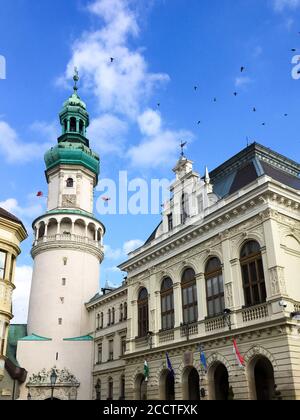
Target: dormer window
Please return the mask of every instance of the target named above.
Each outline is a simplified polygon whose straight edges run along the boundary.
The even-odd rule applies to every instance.
[[[66,182],[67,189],[68,188],[73,188],[74,186],[74,180],[72,178],[68,178]]]

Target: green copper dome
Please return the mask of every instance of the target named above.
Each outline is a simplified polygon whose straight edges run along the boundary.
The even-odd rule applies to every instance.
[[[96,176],[96,184],[98,181],[100,163],[100,159],[97,153],[94,153],[89,146],[89,141],[86,136],[86,129],[89,125],[89,115],[86,108],[86,104],[82,101],[77,93],[78,88],[77,83],[79,79],[77,70],[75,68],[75,74],[73,79],[75,83],[74,87],[74,91],[67,101],[64,102],[62,110],[59,115],[62,128],[62,134],[58,139],[58,145],[52,148],[45,154],[46,172],[47,177],[47,171],[59,165],[81,165],[93,172]]]
[[[49,150],[45,155],[45,159],[46,167],[47,171],[58,165],[64,165],[62,164],[73,165],[81,165],[92,171],[92,172],[97,175],[96,183],[98,180],[100,161],[99,155],[94,152],[88,147],[80,143],[61,142],[57,145]]]
[[[74,92],[67,101],[64,102],[63,107],[63,111],[70,106],[78,106],[85,110],[86,110],[86,105],[80,98],[77,93],[78,92]]]

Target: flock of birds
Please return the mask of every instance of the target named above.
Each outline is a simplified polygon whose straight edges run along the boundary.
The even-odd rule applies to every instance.
[[[248,69],[244,66],[241,66],[240,69],[240,73],[245,73],[247,70]],[[252,112],[255,113],[258,111],[257,107],[255,106],[252,107]],[[194,91],[197,92],[199,88],[199,86],[195,85],[194,86]],[[114,57],[110,57],[110,61],[112,64],[115,60],[115,58]],[[233,94],[236,97],[240,94],[236,91],[234,91]],[[217,103],[218,100],[217,97],[214,97],[213,100],[214,103]],[[297,52],[297,49],[292,47],[291,52]],[[159,101],[156,105],[158,109],[159,107],[160,109],[161,104]],[[287,118],[289,114],[284,112],[283,117]],[[200,120],[199,120],[197,121],[197,125],[199,125],[203,122]],[[266,126],[266,122],[265,121],[261,123],[262,126]],[[300,70],[298,70],[298,74],[300,74]],[[297,33],[300,35],[300,32]]]

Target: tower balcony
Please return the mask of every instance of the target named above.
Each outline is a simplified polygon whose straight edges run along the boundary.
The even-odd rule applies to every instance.
[[[102,262],[104,255],[103,239],[104,233],[104,226],[99,222],[94,219],[92,220],[88,218],[70,214],[69,216],[59,215],[55,216],[47,215],[37,221],[34,225],[34,237],[35,237],[32,249],[32,254],[33,256],[40,252],[50,249],[65,247],[75,249],[81,249],[83,248],[96,254]]]

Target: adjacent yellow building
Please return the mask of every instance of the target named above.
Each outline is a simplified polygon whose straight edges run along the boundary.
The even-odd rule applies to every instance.
[[[15,287],[14,282],[14,278],[16,262],[17,257],[20,253],[20,243],[27,238],[27,233],[25,228],[21,221],[4,209],[0,208],[0,399],[8,394],[8,390],[6,388],[7,383],[4,379],[8,370],[10,375],[14,375],[14,366],[6,358],[8,335],[10,322],[13,317],[12,308],[12,294]],[[19,371],[21,370],[17,367],[16,367]]]

